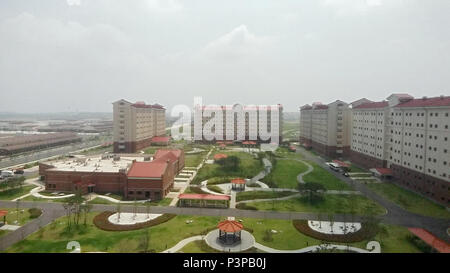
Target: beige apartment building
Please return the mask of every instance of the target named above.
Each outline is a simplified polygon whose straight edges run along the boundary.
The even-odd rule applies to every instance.
[[[351,158],[353,162],[368,168],[383,168],[387,170],[397,179],[393,180],[402,186],[406,187],[447,206],[450,202],[450,129],[450,97],[443,96],[431,98],[425,98],[416,99],[407,94],[393,94],[385,101],[377,102],[359,101],[352,104],[352,123]]]
[[[158,104],[148,105],[143,102],[132,103],[122,99],[113,103],[113,119],[114,123],[113,127],[114,153],[134,153],[142,149],[151,145],[153,137],[160,136],[164,136],[166,132],[165,129],[166,125],[165,120],[165,108]]]
[[[268,142],[276,142],[272,139],[267,139],[260,134],[261,129],[270,133],[273,129],[277,131],[279,144],[282,142],[283,108],[282,104],[278,104],[275,106],[249,106],[242,105],[242,109],[244,113],[242,120],[238,116],[232,109],[238,105],[216,106],[195,106],[194,119],[194,136],[197,136],[197,141],[208,141],[210,138],[205,135],[205,125],[212,121],[216,114],[214,113],[220,113],[222,116],[221,120],[222,134],[211,141],[223,140],[236,141],[252,140],[263,143]],[[227,126],[227,120],[232,120],[232,126]],[[238,127],[244,128],[243,132],[239,133]],[[218,128],[216,127],[211,131],[215,134]]]
[[[351,115],[349,106],[350,105],[342,101],[338,100],[326,105],[319,103],[312,104],[312,106],[306,105],[300,108],[300,142],[303,146],[312,148],[316,151],[324,155],[331,157],[345,157],[349,156],[350,148],[350,125]]]

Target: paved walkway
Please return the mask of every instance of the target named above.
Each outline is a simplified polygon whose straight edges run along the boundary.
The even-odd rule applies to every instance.
[[[256,242],[253,247],[254,247],[265,252],[272,253],[302,253],[313,252],[323,250],[342,250],[355,252],[362,253],[380,253],[381,249],[378,242],[368,242],[367,248],[373,250],[367,250],[354,247],[351,247],[344,245],[326,244],[311,246],[305,248],[294,250],[281,250],[272,248],[262,245]]]
[[[162,253],[175,253],[179,251],[185,246],[190,243],[195,241],[204,240],[204,236],[203,236],[197,235],[199,236],[195,236],[184,239],[179,242],[174,246],[166,250],[161,252]]]
[[[194,172],[193,172],[191,177],[186,181],[184,186],[182,186],[177,195],[175,198],[173,198],[169,206],[171,206],[175,207],[179,200],[178,195],[184,193],[186,189],[190,186],[190,184],[197,174],[200,169],[202,168],[206,161],[212,153],[213,149],[210,149],[208,153],[202,161],[196,168],[195,166]],[[189,172],[190,172],[192,167],[186,167],[189,168]]]

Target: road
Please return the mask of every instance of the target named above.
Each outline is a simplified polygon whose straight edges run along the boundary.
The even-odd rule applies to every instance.
[[[79,152],[83,150],[88,149],[99,147],[105,142],[103,139],[98,141],[89,141],[81,143],[75,144],[71,144],[57,147],[40,151],[37,151],[30,153],[4,158],[0,160],[0,169],[12,168],[23,165],[29,163],[33,163],[42,160],[46,160],[54,158],[68,153]]]

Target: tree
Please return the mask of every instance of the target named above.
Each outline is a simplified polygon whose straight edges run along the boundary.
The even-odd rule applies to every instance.
[[[141,239],[139,245],[140,250],[141,248],[141,252],[146,253],[149,251],[150,239],[151,239],[150,230],[151,229],[147,228],[144,233]]]
[[[305,183],[299,183],[298,190],[299,188],[300,193],[308,195],[308,199],[311,204],[318,202],[323,201],[323,193],[324,193],[326,189],[322,184],[314,182],[307,182]]]
[[[84,203],[83,203],[81,208],[84,213],[84,224],[86,227],[87,223],[87,216],[92,209],[93,205],[90,203],[86,202]]]

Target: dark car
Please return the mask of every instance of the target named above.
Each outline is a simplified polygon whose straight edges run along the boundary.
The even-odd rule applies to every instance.
[[[18,169],[14,171],[14,174],[24,174],[24,170],[22,169]]]

